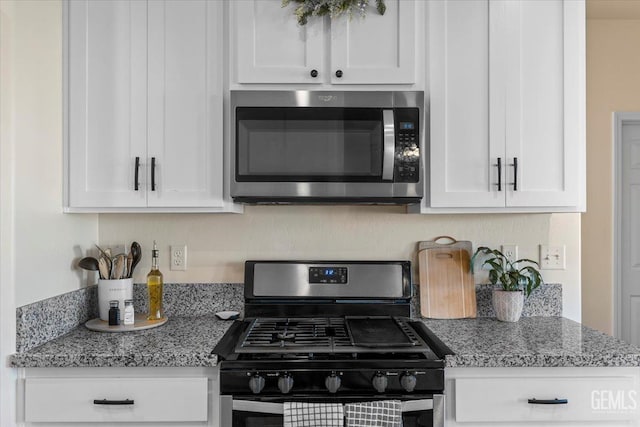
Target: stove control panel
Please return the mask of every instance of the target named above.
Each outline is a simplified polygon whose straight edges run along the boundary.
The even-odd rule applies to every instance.
[[[314,284],[346,284],[347,282],[348,271],[347,267],[339,267],[323,266],[321,267],[309,267],[309,283]]]
[[[383,393],[387,395],[399,395],[432,392],[444,389],[444,378],[443,369],[396,369],[371,369],[355,367],[344,369],[310,369],[291,366],[286,369],[280,369],[221,371],[221,390],[224,394],[245,395],[259,395],[266,396],[310,394],[315,395],[334,395],[338,396],[348,394],[378,395]]]

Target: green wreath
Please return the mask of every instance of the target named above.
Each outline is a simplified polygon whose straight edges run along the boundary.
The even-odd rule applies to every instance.
[[[346,13],[351,17],[355,9],[364,18],[366,8],[370,0],[282,0],[282,7],[285,7],[292,2],[299,4],[295,9],[294,13],[300,26],[306,24],[309,16],[323,16],[328,14],[333,18]],[[375,0],[376,8],[380,15],[384,15],[386,8],[384,0]]]

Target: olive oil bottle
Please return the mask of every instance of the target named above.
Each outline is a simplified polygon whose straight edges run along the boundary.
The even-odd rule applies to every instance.
[[[152,266],[150,271],[147,276],[147,285],[148,295],[149,311],[147,319],[150,320],[158,320],[163,318],[163,277],[158,267],[158,260],[159,252],[157,248],[156,241],[154,241],[152,253]]]

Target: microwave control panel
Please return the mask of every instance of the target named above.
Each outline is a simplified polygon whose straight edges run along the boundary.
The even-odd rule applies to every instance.
[[[394,182],[410,183],[419,181],[420,166],[420,147],[419,110],[416,108],[395,108],[395,122],[396,136],[395,151],[394,174]]]

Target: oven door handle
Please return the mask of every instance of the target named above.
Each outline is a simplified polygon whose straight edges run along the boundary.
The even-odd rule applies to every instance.
[[[394,110],[383,110],[383,145],[382,180],[387,181],[393,180],[395,148],[395,135]]]
[[[233,400],[232,407],[234,411],[238,411],[258,413],[269,414],[284,414],[284,405],[281,403],[263,402],[255,401]],[[443,409],[443,401],[444,397],[441,395],[434,395],[434,399],[424,399],[404,401],[403,400],[401,410],[403,413],[408,412],[431,410],[438,406]]]
[[[264,402],[254,401],[237,400],[233,400],[232,406],[234,411],[239,411],[255,413],[270,414],[277,414],[281,415],[284,414],[284,405],[281,403]]]
[[[414,400],[402,401],[401,410],[403,413],[408,412],[431,410],[433,409],[434,405],[433,399],[422,399],[418,400]]]

